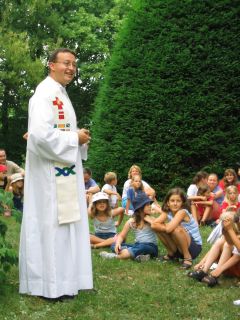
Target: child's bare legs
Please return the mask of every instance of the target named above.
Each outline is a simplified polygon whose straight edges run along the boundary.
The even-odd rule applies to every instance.
[[[195,204],[191,204],[191,212],[194,219],[197,223],[198,225],[198,221],[200,220],[199,214],[198,216],[198,212]]]
[[[160,240],[166,248],[167,249],[167,253],[169,257],[173,257],[177,250],[177,247],[174,241],[172,240],[171,235],[164,232],[156,232],[157,235]]]
[[[131,254],[130,253],[127,249],[124,249],[120,251],[120,253],[115,257],[118,259],[127,259],[132,258]]]
[[[218,267],[214,270],[211,273],[211,275],[215,277],[219,277],[222,273],[236,264],[240,261],[240,256],[235,254],[229,258],[226,262],[220,265],[218,263]]]
[[[114,242],[114,238],[112,237],[107,239],[103,239],[98,237],[94,235],[90,235],[90,242],[92,246],[93,244],[93,248],[99,248],[111,246]]]
[[[210,249],[208,253],[203,267],[202,270],[207,273],[213,263],[216,262],[219,256],[222,251],[225,240],[225,238],[223,237],[219,239],[213,244],[213,245]]]
[[[220,258],[218,262],[218,266],[222,265],[228,260],[229,260],[232,255],[233,245],[228,244],[230,243],[225,242],[223,246],[222,252]]]
[[[191,260],[192,258],[188,248],[189,248],[191,240],[190,236],[189,235],[186,231],[185,229],[180,226],[179,226],[171,233],[171,237],[175,243],[178,249],[182,254],[184,258],[184,259],[188,260],[189,259]],[[191,265],[193,263],[189,262],[187,264]]]
[[[201,220],[201,223],[205,223],[207,221],[211,218],[212,207],[210,206],[206,206],[204,211],[203,216]]]
[[[199,263],[194,266],[194,270],[199,270],[203,269],[205,263],[208,255],[209,253],[208,251],[207,254],[203,257]]]

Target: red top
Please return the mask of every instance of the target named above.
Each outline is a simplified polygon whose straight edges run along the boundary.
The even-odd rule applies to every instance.
[[[233,205],[230,205],[225,201],[224,200],[221,206],[221,214],[222,212],[222,211],[226,209],[231,206],[232,208],[233,206],[233,211],[237,211],[240,207],[240,202],[237,202],[237,203]]]
[[[220,182],[219,180],[219,186],[224,192],[225,194],[225,184],[223,178]],[[240,193],[240,183],[237,183],[236,187],[237,187],[239,195]]]

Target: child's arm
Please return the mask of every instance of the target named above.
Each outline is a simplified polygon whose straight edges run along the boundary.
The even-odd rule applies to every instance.
[[[171,221],[165,225],[165,230],[162,231],[165,231],[166,233],[170,233],[176,229],[184,219],[186,215],[186,214],[185,210],[179,210],[175,215]]]
[[[118,215],[119,216],[118,220],[115,224],[116,227],[118,227],[122,222],[124,214],[124,208],[120,207],[113,209],[112,212],[112,216],[114,217]]]
[[[128,212],[130,205],[131,202],[130,199],[127,199],[125,211],[126,213],[127,216],[128,214]]]
[[[206,201],[194,201],[194,204],[201,204],[207,206],[212,206],[213,204],[213,200],[210,200]]]
[[[91,203],[87,209],[88,215],[90,218],[93,218],[92,209],[92,205]]]
[[[86,190],[86,192],[87,194],[92,193],[92,194],[96,193],[100,191],[100,187],[98,185],[94,185],[96,186],[93,186]]]
[[[197,201],[206,201],[207,199],[207,197],[205,196],[199,196],[195,195],[197,196],[188,196],[188,200],[196,202]]]
[[[133,219],[129,219],[125,224],[122,230],[117,236],[117,240],[115,246],[115,251],[118,255],[120,253],[121,249],[121,245],[125,238],[126,238],[130,228],[130,221],[134,222],[133,221]]]
[[[114,195],[115,195],[119,196],[120,195],[116,192],[112,190],[106,188],[105,190],[103,187],[102,192],[103,192],[109,195],[109,196]]]
[[[220,198],[223,194],[223,191],[220,187],[220,191],[219,189],[216,193],[212,193],[212,194],[215,200],[216,199]]]
[[[151,228],[156,231],[158,232],[158,231],[162,232],[160,231],[165,231],[165,222],[167,219],[167,215],[166,213],[162,211],[162,212],[159,217],[158,217],[153,221],[151,223]]]
[[[149,215],[145,215],[144,217],[144,221],[150,224],[151,226],[152,222],[153,222],[157,219],[156,218]]]

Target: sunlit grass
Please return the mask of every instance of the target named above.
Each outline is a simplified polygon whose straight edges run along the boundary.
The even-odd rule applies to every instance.
[[[18,294],[18,267],[13,267],[7,277],[7,281],[0,289],[0,319],[10,320],[17,319],[51,319],[55,320],[80,319],[108,320],[123,319],[182,319],[187,320],[208,319],[219,320],[240,318],[240,308],[233,306],[232,301],[240,297],[240,289],[237,285],[237,279],[222,277],[220,281],[220,285],[214,288],[209,288],[202,284],[194,281],[186,276],[187,271],[180,270],[178,263],[150,261],[141,264],[131,261],[103,260],[99,255],[100,250],[92,250],[94,282],[95,291],[83,291],[73,300],[63,303],[50,303],[35,297],[31,297]],[[18,251],[19,231],[19,225],[11,218],[6,221],[9,229],[7,238]],[[204,241],[204,253],[207,249],[206,242],[207,236],[212,229],[204,227],[201,231]],[[159,244],[160,254],[164,253],[163,247]]]

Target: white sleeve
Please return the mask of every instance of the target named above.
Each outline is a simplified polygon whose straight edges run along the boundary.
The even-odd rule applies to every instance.
[[[110,188],[109,184],[106,184],[103,186],[101,191],[104,192],[104,190],[111,190],[111,186]]]
[[[130,181],[132,180],[128,179],[124,184],[123,188],[122,197],[122,198],[126,198],[127,196],[127,190],[128,190],[130,186]]]
[[[195,184],[191,184],[188,189],[187,191],[187,195],[188,197],[192,196],[196,196],[198,191],[198,189],[196,185]]]

